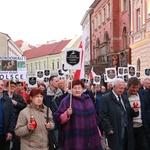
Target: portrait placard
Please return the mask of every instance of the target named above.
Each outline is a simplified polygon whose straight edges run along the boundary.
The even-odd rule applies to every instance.
[[[64,76],[63,70],[62,69],[58,69],[58,76],[61,76],[59,77]]]
[[[124,74],[123,70],[124,72],[124,67],[118,67],[118,76],[122,76]]]
[[[128,65],[128,78],[135,77],[136,77],[136,69],[135,65]]]
[[[150,77],[150,68],[146,68],[144,72],[145,76],[146,77]]]
[[[51,73],[50,69],[45,69],[44,72],[44,77],[50,77]]]
[[[44,78],[44,70],[36,70],[35,76],[37,77],[37,80],[43,80]]]
[[[117,78],[116,72],[116,68],[105,68],[105,72],[107,77],[107,82],[111,82],[116,78]]]
[[[100,85],[101,80],[101,76],[97,75],[96,75],[93,80],[94,85],[95,84],[99,84]]]
[[[124,80],[127,84],[129,77],[128,79],[128,75],[124,75]]]
[[[141,77],[140,72],[141,71],[137,71],[136,73],[136,77],[139,79]]]
[[[69,48],[65,49],[65,56],[64,69],[71,69],[69,70],[76,69],[80,69],[81,65],[81,55],[82,49],[80,48]]]
[[[37,87],[37,80],[36,76],[28,76],[28,86],[29,88],[36,87]]]

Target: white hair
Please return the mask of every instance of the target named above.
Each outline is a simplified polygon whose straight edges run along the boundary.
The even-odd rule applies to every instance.
[[[118,85],[120,83],[125,83],[125,81],[121,78],[116,78],[112,83],[113,87]]]

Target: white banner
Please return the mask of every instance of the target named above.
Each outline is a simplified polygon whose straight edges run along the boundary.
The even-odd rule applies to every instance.
[[[12,80],[17,81],[15,80],[20,81],[26,81],[27,76],[26,75],[26,58],[24,57],[12,57],[0,56],[0,79],[5,80]]]

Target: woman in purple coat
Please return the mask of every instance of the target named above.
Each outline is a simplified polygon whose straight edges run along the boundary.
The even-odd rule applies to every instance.
[[[72,102],[70,107],[70,97],[71,95],[66,96],[62,101],[58,109],[54,114],[54,118],[56,123],[61,124],[61,136],[59,139],[59,144],[64,147],[65,150],[101,150],[101,133],[98,127],[98,118],[92,101],[89,96],[90,95],[83,94],[84,87],[84,83],[80,80],[74,80],[72,83],[72,98],[71,96]]]

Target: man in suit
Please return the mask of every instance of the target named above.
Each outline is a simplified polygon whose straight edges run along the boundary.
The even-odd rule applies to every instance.
[[[101,126],[104,131],[106,136],[108,140],[108,144],[111,150],[132,150],[134,149],[133,130],[133,124],[132,117],[134,116],[138,116],[138,109],[133,109],[130,105],[127,95],[123,94],[126,87],[126,84],[124,80],[120,78],[117,78],[113,83],[113,89],[109,92],[101,97],[100,107],[100,111],[99,115],[101,120]]]

